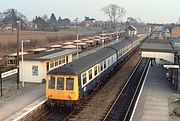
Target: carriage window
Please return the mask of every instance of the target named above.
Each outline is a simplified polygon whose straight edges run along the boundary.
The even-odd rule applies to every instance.
[[[104,61],[104,70],[106,67],[106,61]]]
[[[83,85],[86,84],[87,81],[86,74],[85,72],[82,76],[83,84]]]
[[[97,70],[97,66],[95,66],[94,69],[94,76],[96,76],[98,72]]]
[[[55,77],[50,77],[50,79],[48,83],[48,88],[51,89],[55,89]]]
[[[89,80],[93,79],[92,78],[92,69],[90,69],[89,72]]]
[[[59,59],[55,60],[55,66],[58,66],[58,60]]]
[[[102,72],[103,68],[103,63],[104,62],[100,63],[100,69]]]
[[[111,58],[111,62],[113,63],[113,55]]]
[[[62,77],[58,77],[57,80],[57,89],[60,90],[64,90],[64,78]]]
[[[73,90],[74,88],[74,79],[72,78],[66,78],[66,90]]]
[[[63,57],[59,58],[59,64],[60,66],[63,62],[62,58]]]

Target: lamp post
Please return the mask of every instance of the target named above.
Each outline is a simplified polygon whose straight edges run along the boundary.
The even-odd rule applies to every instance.
[[[24,84],[23,73],[24,61],[23,63],[24,59],[23,54],[24,54],[23,49],[23,45],[24,47],[23,43],[26,42],[30,42],[30,40],[22,40],[21,43],[21,49],[22,53],[20,54],[22,54],[22,58],[20,59],[22,59],[21,64],[21,75],[22,83],[22,87],[24,87]]]
[[[78,45],[78,41],[79,37],[78,36],[79,36],[77,32],[77,58],[77,60],[79,55],[78,54],[78,48],[79,50]]]
[[[119,39],[118,32],[118,28],[117,31],[117,37],[116,35],[117,38],[116,39],[118,44],[118,37]]]
[[[76,34],[77,46],[77,60],[79,55],[78,54],[78,39],[79,39],[78,35],[79,37],[78,32],[78,18],[75,19],[76,23]]]
[[[17,89],[19,89],[19,35],[20,25],[20,21],[17,21],[17,44],[16,42],[17,46],[16,45],[17,49],[17,55],[16,59],[17,73]]]

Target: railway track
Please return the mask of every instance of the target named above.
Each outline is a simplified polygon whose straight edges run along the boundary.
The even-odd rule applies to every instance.
[[[130,117],[131,117],[131,113],[132,113],[136,98],[142,83],[146,74],[149,63],[149,59],[145,59],[145,58],[141,60],[132,74],[121,91],[117,97],[106,115],[104,116],[103,121],[129,121]]]
[[[131,56],[129,56],[125,59],[123,63],[121,63],[118,65],[114,72],[114,71],[108,77],[106,77],[106,79],[103,82],[105,81],[105,83],[101,84],[101,86],[99,86],[99,88],[90,95],[88,96],[88,98],[86,99],[85,103],[82,103],[82,105],[79,107],[78,111],[72,113],[68,117],[65,118],[64,121],[79,120],[79,121],[84,121],[84,120],[101,120],[102,119],[102,116],[101,116],[101,118],[99,118],[98,119],[96,118],[96,119],[92,119],[91,118],[89,119],[87,117],[91,117],[91,115],[93,115],[92,113],[96,112],[97,114],[94,114],[94,116],[93,117],[97,117],[95,115],[98,115],[98,117],[100,117],[100,115],[102,115],[103,111],[105,111],[107,106],[109,106],[109,104],[106,104],[107,102],[103,100],[103,98],[106,98],[107,97],[108,99],[105,99],[105,100],[109,100],[108,102],[110,103],[109,101],[110,101],[112,98],[106,95],[109,94],[109,92],[110,90],[113,90],[114,93],[116,93],[118,91],[119,92],[120,89],[122,89],[122,87],[123,87],[124,83],[126,82],[129,76],[131,74],[132,71],[131,70],[130,68],[135,68],[132,65],[136,64],[135,65],[137,64],[136,61],[138,62],[139,59],[139,54],[138,55],[139,51],[137,50],[137,51],[136,50],[134,56],[131,57]],[[118,72],[120,72],[120,70],[123,71],[123,70],[121,70],[121,68],[126,68],[126,66],[124,67],[124,65],[129,65],[128,67],[128,69],[126,69],[126,71],[120,73],[123,73],[123,74],[120,74],[122,76],[123,75],[124,77],[123,78],[126,78],[127,77],[127,79],[123,79],[123,80],[119,79],[120,78],[122,77],[116,76],[116,78],[118,78],[118,79],[113,79],[114,76],[117,74],[118,75],[119,75]],[[101,110],[101,108],[103,108],[103,111],[100,111],[101,112],[101,114],[98,114],[98,112],[96,112],[95,110],[99,111],[98,110]],[[134,64],[132,64],[132,62],[131,61],[135,61],[133,62]],[[102,98],[102,101],[100,97],[104,97]],[[84,113],[84,110],[87,110]],[[126,74],[126,76],[124,76],[124,74]],[[113,95],[111,95],[113,97],[114,96],[114,94]],[[96,108],[97,105],[98,109]],[[132,64],[131,66],[129,64]],[[102,105],[105,105],[105,106],[102,106]],[[93,108],[96,108],[96,109],[93,109]],[[93,112],[90,111],[93,110]],[[110,79],[111,81],[109,81]],[[109,83],[111,83],[110,85]],[[112,87],[113,89],[111,89]],[[89,112],[88,110],[90,110]],[[88,108],[91,108],[91,109]],[[129,60],[130,59],[130,61]],[[88,114],[88,116],[87,115]]]

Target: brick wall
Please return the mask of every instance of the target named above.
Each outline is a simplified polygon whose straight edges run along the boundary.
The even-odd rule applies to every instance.
[[[172,37],[175,37],[180,36],[180,27],[176,27],[172,29],[171,32]]]

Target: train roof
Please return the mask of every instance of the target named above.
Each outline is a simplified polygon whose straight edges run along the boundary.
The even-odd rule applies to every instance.
[[[58,75],[76,75],[82,72],[83,72],[93,66],[107,58],[115,53],[116,53],[115,49],[118,50],[122,49],[125,46],[131,43],[133,41],[130,41],[126,39],[124,40],[123,40],[110,46],[107,46],[93,53],[78,59],[65,65],[52,70],[47,74]]]

